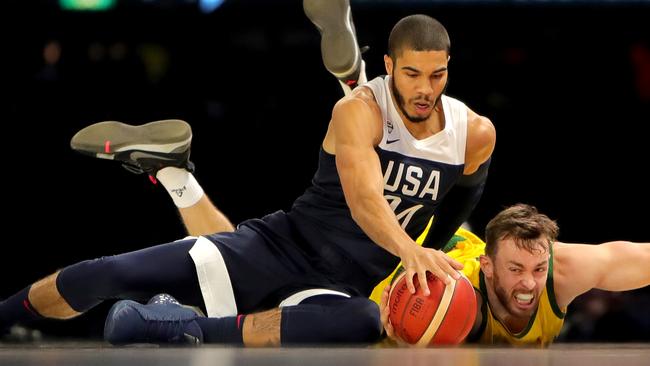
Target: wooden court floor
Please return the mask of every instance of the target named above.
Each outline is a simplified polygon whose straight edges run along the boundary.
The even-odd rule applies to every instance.
[[[74,365],[121,366],[142,366],[146,365],[167,366],[175,365],[190,366],[263,366],[324,366],[343,365],[366,366],[450,366],[455,365],[474,366],[650,366],[650,343],[598,344],[556,344],[546,349],[527,348],[471,347],[415,349],[363,347],[337,347],[271,348],[249,349],[205,345],[197,347],[161,348],[150,346],[115,347],[100,342],[63,341],[28,344],[0,344],[0,366],[37,365],[41,366]]]

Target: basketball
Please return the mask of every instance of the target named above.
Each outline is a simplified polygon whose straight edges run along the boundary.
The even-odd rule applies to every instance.
[[[431,295],[425,296],[422,292],[416,275],[414,276],[415,294],[411,294],[407,287],[405,271],[398,272],[393,279],[389,297],[389,320],[393,327],[395,336],[410,344],[422,347],[434,345],[453,345],[461,343],[469,333],[475,321],[477,308],[476,296],[472,284],[464,275],[447,286],[431,273],[427,273],[427,280]]]

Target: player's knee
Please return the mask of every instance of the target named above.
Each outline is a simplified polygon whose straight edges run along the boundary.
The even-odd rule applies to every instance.
[[[370,343],[378,341],[381,335],[382,329],[380,318],[380,314],[378,306],[372,301],[368,299],[359,297],[360,298],[352,298],[340,309],[339,314],[341,321],[346,333],[345,337],[347,342]]]
[[[114,260],[113,257],[103,257],[95,259],[83,261],[69,266],[63,269],[59,274],[56,281],[57,287],[61,295],[70,305],[74,309],[78,311],[85,311],[107,298],[113,298],[118,294],[122,292],[129,280],[129,271],[125,271],[119,262]]]
[[[93,279],[104,288],[105,296],[111,298],[120,298],[127,295],[134,296],[137,294],[143,280],[140,269],[148,265],[147,263],[138,263],[123,256],[112,256],[102,257],[94,260],[94,272]]]

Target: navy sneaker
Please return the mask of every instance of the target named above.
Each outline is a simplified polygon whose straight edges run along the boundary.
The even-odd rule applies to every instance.
[[[350,8],[349,0],[303,0],[303,8],[306,15],[317,28],[321,35],[321,49],[322,59],[326,69],[343,83],[353,88],[357,85],[363,67],[361,53],[363,52],[358,45]]]
[[[114,345],[121,345],[139,343],[160,344],[199,344],[203,342],[203,333],[196,320],[200,315],[193,310],[183,306],[171,296],[166,294],[155,295],[146,305],[130,300],[122,300],[115,303],[110,309],[105,323],[104,334],[104,339]]]
[[[174,297],[170,295],[165,293],[161,293],[154,296],[147,302],[147,305],[156,304],[174,304],[180,306],[184,306],[178,302]]]
[[[194,311],[196,313],[201,317],[207,317],[204,313],[200,308],[193,306],[181,304],[172,296],[166,293],[162,293],[152,297],[146,304],[166,304],[170,303],[175,304]]]
[[[135,173],[147,173],[154,178],[158,170],[170,166],[182,168],[194,172],[194,164],[189,160],[192,134],[190,125],[186,121],[172,119],[152,122],[138,126],[134,126],[115,121],[108,121],[96,123],[84,128],[75,134],[70,142],[71,148],[77,152],[99,158],[119,161],[128,170]]]

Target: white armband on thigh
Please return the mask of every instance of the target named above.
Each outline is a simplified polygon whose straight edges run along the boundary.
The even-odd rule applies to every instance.
[[[197,203],[205,192],[196,180],[193,174],[184,169],[173,167],[166,167],[157,172],[156,177],[165,188],[178,208],[184,208],[189,207]]]

